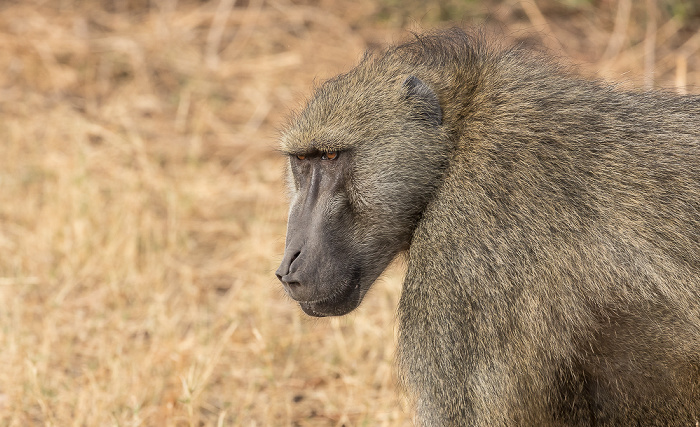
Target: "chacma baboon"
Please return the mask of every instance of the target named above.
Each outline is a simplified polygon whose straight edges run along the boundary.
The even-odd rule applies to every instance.
[[[309,316],[342,316],[357,307],[374,281],[397,254],[406,252],[407,270],[398,310],[399,332],[398,365],[402,384],[415,404],[417,419],[421,425],[695,425],[700,418],[700,97],[656,92],[624,91],[604,82],[585,80],[538,54],[516,49],[493,48],[484,38],[455,29],[426,35],[364,58],[357,67],[324,83],[281,135],[281,149],[289,155],[288,175],[291,203],[284,258],[277,274],[288,293]]]

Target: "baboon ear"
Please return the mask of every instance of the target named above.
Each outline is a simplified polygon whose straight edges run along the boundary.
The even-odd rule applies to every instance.
[[[423,110],[420,116],[439,125],[442,123],[442,114],[438,98],[434,91],[426,84],[421,80],[415,76],[411,75],[404,80],[402,87],[407,93],[407,98],[412,98],[419,101]]]

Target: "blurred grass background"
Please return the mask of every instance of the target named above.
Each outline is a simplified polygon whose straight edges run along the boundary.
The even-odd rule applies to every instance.
[[[0,425],[325,426],[410,425],[410,414],[395,390],[393,369],[395,305],[400,293],[402,267],[394,265],[355,313],[340,319],[310,320],[284,294],[273,273],[283,253],[286,213],[282,159],[276,152],[276,132],[290,110],[302,104],[312,85],[352,66],[366,50],[410,37],[410,32],[445,26],[482,27],[506,43],[540,44],[587,75],[618,81],[624,86],[697,93],[700,82],[700,8],[694,0],[569,0],[439,1],[357,0],[6,0],[0,3],[0,400]]]

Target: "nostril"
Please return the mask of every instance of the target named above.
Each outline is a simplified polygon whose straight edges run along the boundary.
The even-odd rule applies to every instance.
[[[289,281],[290,277],[289,276],[293,273],[292,268],[294,262],[300,255],[301,251],[296,251],[293,255],[289,257],[285,257],[282,263],[275,273],[276,277],[284,284],[290,286],[297,286],[299,285],[296,281],[292,282]]]
[[[294,262],[298,257],[300,255],[300,251],[298,251],[291,257],[290,264],[290,273],[291,271],[291,267]]]

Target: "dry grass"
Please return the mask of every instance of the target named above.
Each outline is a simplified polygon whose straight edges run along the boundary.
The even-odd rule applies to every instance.
[[[275,152],[275,131],[290,106],[298,105],[314,79],[324,79],[351,65],[366,47],[407,36],[402,29],[372,17],[379,9],[370,2],[258,0],[197,2],[181,0],[37,1],[2,2],[0,14],[0,325],[0,425],[408,425],[411,419],[396,394],[392,369],[395,305],[400,292],[400,268],[392,268],[356,313],[342,319],[310,320],[284,295],[273,274],[283,250],[286,204],[282,182],[282,160]],[[509,39],[541,38],[556,52],[582,64],[587,73],[628,82],[630,86],[657,85],[693,92],[700,83],[700,33],[674,18],[662,7],[655,11],[654,27],[644,26],[646,7],[625,0],[604,2],[565,13],[553,3],[531,1],[479,8],[464,23],[479,22],[485,16]],[[412,27],[445,25],[416,17]]]

